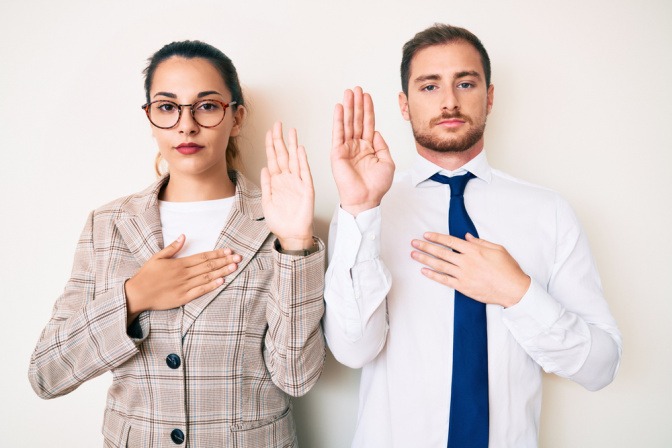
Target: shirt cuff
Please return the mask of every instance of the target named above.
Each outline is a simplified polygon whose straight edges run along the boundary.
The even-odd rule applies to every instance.
[[[334,255],[341,257],[347,266],[351,267],[358,263],[375,259],[379,257],[380,251],[380,234],[381,220],[380,207],[376,207],[358,214],[356,218],[346,211],[341,208],[338,209],[338,227],[334,249]]]
[[[552,327],[557,321],[563,313],[563,308],[561,304],[551,297],[543,287],[532,278],[530,286],[520,301],[516,304],[503,310],[503,314],[505,321],[507,321],[511,329],[527,338],[535,336],[539,333]]]

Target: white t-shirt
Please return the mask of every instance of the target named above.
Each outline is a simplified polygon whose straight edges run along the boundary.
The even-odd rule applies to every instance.
[[[234,196],[228,198],[213,200],[193,202],[175,202],[159,201],[159,207],[164,247],[170,244],[178,238],[180,234],[184,234],[186,238],[184,246],[176,256],[177,259],[202,252],[214,250],[216,244],[233,204]]]

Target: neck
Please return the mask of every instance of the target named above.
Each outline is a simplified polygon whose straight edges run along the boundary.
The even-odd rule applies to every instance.
[[[216,172],[211,174],[205,175],[194,176],[175,174],[171,174],[167,184],[165,186],[160,195],[160,199],[169,202],[194,202],[227,198],[235,195],[235,185],[228,176],[227,173]]]
[[[453,171],[463,166],[482,152],[484,145],[484,140],[481,138],[475,145],[464,151],[458,151],[442,152],[429,149],[422,146],[416,142],[416,148],[419,155],[446,170]]]

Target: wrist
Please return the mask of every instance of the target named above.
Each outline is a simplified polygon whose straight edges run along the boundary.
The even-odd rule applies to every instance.
[[[505,303],[502,304],[504,308],[508,308],[515,305],[519,303],[525,295],[529,289],[531,284],[531,279],[532,278],[525,274],[516,283],[515,289]]]
[[[139,300],[139,294],[136,288],[135,282],[133,277],[125,281],[124,286],[124,292],[126,300],[126,304],[128,320],[128,323],[130,323],[141,313],[148,308],[141,306],[141,300]]]
[[[356,204],[347,204],[341,203],[340,207],[345,211],[352,215],[353,217],[357,217],[357,215],[368,210],[378,207],[380,205],[380,201],[371,201],[366,203]]]
[[[301,239],[301,241],[286,240],[276,239],[275,244],[275,249],[282,254],[291,255],[297,255],[306,256],[315,252],[319,249],[319,245],[317,239],[311,236],[308,240]],[[289,246],[285,245],[289,243]]]

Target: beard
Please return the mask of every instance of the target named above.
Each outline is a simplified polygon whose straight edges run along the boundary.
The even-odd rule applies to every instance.
[[[463,152],[469,149],[477,143],[483,136],[485,129],[486,121],[474,125],[471,119],[458,113],[459,114],[444,114],[429,121],[429,126],[430,130],[438,121],[454,118],[458,118],[465,121],[467,124],[471,125],[466,134],[460,137],[445,139],[432,135],[429,130],[426,131],[416,128],[411,120],[412,131],[416,142],[423,147],[429,150],[443,153],[452,152]]]

